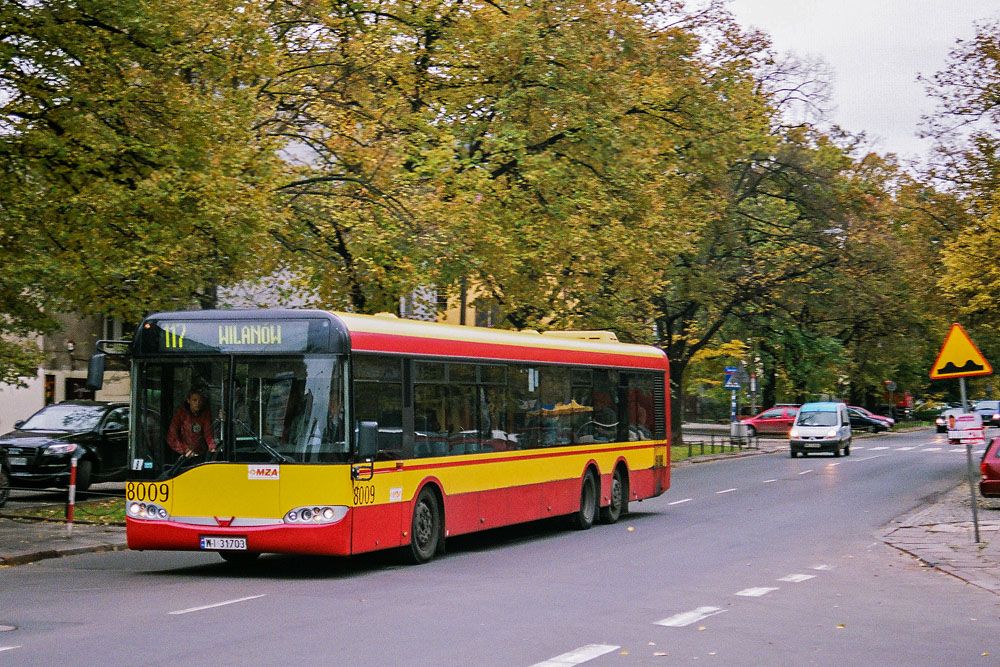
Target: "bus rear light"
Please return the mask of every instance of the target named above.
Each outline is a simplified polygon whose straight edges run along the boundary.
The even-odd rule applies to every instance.
[[[156,520],[165,520],[169,519],[169,515],[165,509],[155,504],[151,503],[132,502],[127,505],[127,515],[135,519]]]
[[[308,506],[304,507],[298,507],[288,511],[284,517],[284,522],[290,524],[305,525],[328,524],[338,522],[346,516],[348,509],[346,506]]]

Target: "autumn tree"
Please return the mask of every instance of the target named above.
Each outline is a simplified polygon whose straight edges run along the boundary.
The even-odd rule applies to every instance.
[[[100,2],[89,0],[2,1],[0,12],[3,38],[0,42],[0,193],[2,281],[0,309],[6,316],[2,330],[15,333],[45,327],[34,315],[40,308],[117,315],[132,321],[150,310],[199,302],[210,305],[217,286],[229,284],[267,268],[271,239],[268,231],[282,219],[271,193],[284,164],[275,151],[281,144],[262,129],[275,112],[257,94],[274,70],[276,56],[261,3],[232,0],[207,4],[190,0]],[[14,358],[0,350],[0,367],[9,369]]]

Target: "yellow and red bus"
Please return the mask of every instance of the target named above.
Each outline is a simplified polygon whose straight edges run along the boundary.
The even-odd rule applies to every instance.
[[[387,316],[276,309],[171,312],[155,314],[142,321],[132,342],[131,476],[126,486],[127,540],[133,550],[215,550],[228,561],[248,560],[262,553],[348,555],[401,546],[414,562],[425,562],[442,551],[446,537],[565,514],[582,530],[599,520],[612,523],[627,511],[629,502],[657,496],[669,487],[668,363],[664,352],[654,347],[621,343],[607,332],[518,332],[427,323]],[[202,394],[211,418],[215,451],[192,457],[179,456],[167,443],[168,430],[192,389]],[[103,373],[103,360],[91,364],[91,377]]]

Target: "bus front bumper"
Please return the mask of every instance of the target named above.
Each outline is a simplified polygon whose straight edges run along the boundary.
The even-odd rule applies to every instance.
[[[341,521],[327,525],[294,525],[282,524],[265,526],[235,527],[195,525],[166,520],[143,520],[126,517],[127,542],[131,550],[143,550],[207,551],[202,546],[202,537],[245,538],[247,553],[284,553],[346,556],[351,554],[351,517],[349,512]]]

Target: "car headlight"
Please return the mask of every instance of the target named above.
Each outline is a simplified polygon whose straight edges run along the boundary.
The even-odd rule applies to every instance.
[[[799,434],[796,428],[792,427],[789,432],[789,436],[792,438],[797,438]]]
[[[944,417],[937,417],[935,421],[936,425],[944,425],[945,421]]]
[[[346,516],[348,509],[346,506],[306,506],[295,508],[287,512],[283,519],[285,523],[300,525],[309,525],[330,524],[338,522]]]
[[[43,456],[49,456],[70,454],[77,449],[77,445],[73,443],[62,443],[59,442],[55,443],[49,443],[43,451]]]
[[[128,516],[136,519],[153,520],[167,520],[170,518],[168,512],[162,507],[153,503],[135,502],[129,502],[126,508]]]
[[[837,437],[838,433],[838,429],[831,429],[826,433],[825,437],[829,438],[833,438]]]

